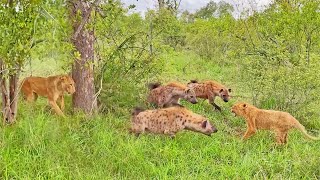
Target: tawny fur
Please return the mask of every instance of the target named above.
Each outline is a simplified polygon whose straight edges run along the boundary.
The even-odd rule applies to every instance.
[[[31,102],[36,100],[38,96],[43,96],[48,98],[48,101],[50,105],[55,111],[57,114],[63,116],[63,111],[65,106],[64,103],[64,93],[73,94],[75,91],[75,84],[73,80],[70,76],[66,75],[58,75],[56,76],[50,76],[46,78],[44,77],[28,77],[24,79],[22,83],[21,90],[24,95],[24,96],[28,102]],[[56,102],[59,101],[60,103],[60,107],[59,107]]]
[[[154,85],[150,86],[149,84],[149,87],[157,87],[152,89],[151,89],[148,96],[148,102],[153,104],[160,108],[164,107],[168,107],[176,105],[180,106],[179,101],[180,99],[184,99],[194,104],[197,103],[196,95],[192,88],[188,88],[187,86],[177,83],[170,83],[166,85],[162,85],[156,86]]]
[[[232,112],[241,117],[245,118],[247,126],[247,130],[242,139],[246,139],[255,134],[258,129],[262,129],[274,131],[276,134],[276,142],[279,144],[283,144],[287,143],[287,134],[290,129],[295,128],[299,130],[308,138],[315,140],[319,140],[319,138],[314,137],[308,134],[303,125],[300,124],[293,116],[286,112],[277,111],[260,109],[254,106],[247,103],[236,103],[232,108]]]
[[[214,101],[217,96],[221,98],[224,102],[228,102],[230,98],[229,93],[230,91],[231,93],[231,89],[228,89],[223,85],[215,81],[210,80],[201,82],[199,82],[195,80],[191,80],[188,84],[188,87],[191,87],[195,91],[197,98],[206,99],[208,99],[210,104],[212,104],[217,110],[221,111],[221,109]]]
[[[166,85],[167,86],[175,87],[182,90],[188,89],[187,88],[187,86],[181,83],[177,82],[171,82]]]
[[[147,110],[143,111],[142,109],[138,108],[134,109],[132,113],[131,124],[131,131],[137,135],[146,132],[150,132],[160,134],[165,134],[174,137],[176,133],[184,129],[202,133],[207,135],[211,135],[213,133],[217,132],[217,129],[211,125],[207,118],[193,112],[182,107],[170,107],[168,108],[159,109],[151,110]]]

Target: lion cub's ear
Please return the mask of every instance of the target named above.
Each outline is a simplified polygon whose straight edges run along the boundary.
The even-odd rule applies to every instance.
[[[61,81],[65,81],[67,78],[65,76],[61,76],[60,79]]]
[[[243,107],[246,108],[247,106],[247,104],[243,104]]]
[[[231,92],[231,89],[228,89],[228,92]]]

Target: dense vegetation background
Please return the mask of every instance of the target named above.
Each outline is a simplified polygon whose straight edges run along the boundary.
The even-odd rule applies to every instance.
[[[128,9],[118,1],[102,1],[92,13],[92,20],[86,27],[94,30],[95,37],[94,48],[94,63],[95,86],[98,97],[99,113],[90,117],[72,111],[71,98],[67,99],[67,118],[60,118],[51,113],[44,98],[30,106],[20,98],[17,120],[12,126],[3,125],[0,129],[0,179],[64,179],[68,178],[73,179],[172,179],[233,178],[237,179],[286,178],[303,178],[320,179],[320,142],[307,141],[298,131],[292,131],[289,136],[289,143],[284,146],[275,146],[272,132],[261,132],[247,141],[240,141],[245,129],[244,119],[231,116],[230,108],[235,101],[247,101],[262,108],[287,111],[294,115],[312,134],[319,135],[320,69],[320,1],[277,1],[273,3],[262,12],[244,13],[238,20],[232,16],[233,6],[223,2],[217,3],[213,2],[194,13],[178,12],[171,0],[155,10],[149,10],[144,17],[136,13],[128,13]],[[68,14],[68,1],[21,1],[20,10],[13,16],[6,10],[5,1],[1,1],[0,12],[0,58],[6,68],[13,72],[18,64],[22,69],[22,77],[33,75],[45,76],[70,72],[74,59],[80,56],[70,41],[72,31]],[[189,132],[182,132],[173,140],[164,136],[147,134],[137,138],[128,133],[130,110],[136,106],[149,107],[146,103],[147,83],[157,81],[165,82],[172,81],[187,82],[191,79],[206,80],[216,80],[232,88],[233,99],[226,104],[218,98],[216,102],[224,108],[221,113],[216,111],[205,101],[195,105],[182,102],[186,107],[209,118],[220,131],[209,138],[202,135]]]

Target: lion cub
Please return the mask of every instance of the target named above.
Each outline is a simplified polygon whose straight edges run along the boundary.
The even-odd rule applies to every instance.
[[[165,108],[161,109],[149,110],[144,110],[137,108],[133,110],[132,114],[131,123],[131,131],[137,135],[146,131],[154,133],[163,134],[170,135],[168,136],[174,137],[177,132],[184,129],[202,133],[209,136],[213,133],[217,132],[217,129],[212,125],[210,123],[208,119],[183,107],[175,106],[173,107]]]
[[[63,111],[65,106],[64,103],[64,93],[66,92],[69,94],[73,94],[75,91],[75,84],[73,79],[68,75],[59,75],[55,76],[50,76],[46,78],[44,77],[28,77],[24,79],[22,85],[21,90],[25,97],[28,102],[34,101],[37,99],[38,95],[42,96],[47,97],[50,105],[55,111],[58,115],[64,116]],[[60,105],[61,109],[59,107],[56,102],[56,101],[60,101]]]
[[[308,138],[315,140],[319,140],[320,139],[309,135],[305,129],[304,126],[299,123],[293,116],[286,112],[259,109],[256,107],[247,103],[236,103],[232,108],[232,112],[241,117],[246,118],[247,130],[242,139],[246,139],[253,135],[259,129],[273,130],[276,134],[276,140],[278,144],[283,144],[287,143],[287,134],[290,129],[295,128],[299,130]]]

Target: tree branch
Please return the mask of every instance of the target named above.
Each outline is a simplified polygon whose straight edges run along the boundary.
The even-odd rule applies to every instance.
[[[83,17],[81,22],[74,34],[72,38],[75,39],[77,38],[80,32],[87,23],[90,17],[92,11],[94,7],[98,6],[96,5],[100,3],[100,0],[96,0],[90,7],[88,11],[86,13],[84,17]]]

